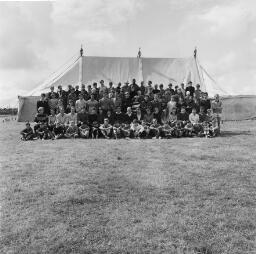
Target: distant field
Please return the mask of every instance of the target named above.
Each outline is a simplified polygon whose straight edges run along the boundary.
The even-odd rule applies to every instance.
[[[0,122],[7,121],[5,120],[9,121],[7,120],[11,121],[15,121],[17,119],[17,115],[1,115],[0,113]]]
[[[154,253],[184,253],[180,250],[190,249],[187,253],[221,253],[234,254],[256,253],[256,121],[232,122],[225,122],[222,127],[223,131],[222,137],[212,139],[188,138],[165,140],[70,140],[21,142],[18,134],[25,124],[12,121],[6,123],[0,122],[0,153],[1,173],[0,184],[1,226],[0,253]]]

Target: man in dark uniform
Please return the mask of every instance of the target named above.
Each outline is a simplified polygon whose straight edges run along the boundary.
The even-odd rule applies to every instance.
[[[47,99],[46,100],[46,96],[43,92],[41,95],[41,97],[39,101],[37,101],[37,112],[39,108],[42,107],[43,107],[44,111],[45,114],[49,115],[50,111]]]
[[[191,96],[193,97],[195,92],[195,89],[192,85],[192,81],[190,81],[189,80],[188,85],[185,90],[187,94],[187,91],[189,91]]]

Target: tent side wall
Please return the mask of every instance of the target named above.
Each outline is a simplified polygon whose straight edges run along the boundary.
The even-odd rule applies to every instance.
[[[223,110],[222,116],[222,120],[229,121],[238,120],[242,120],[255,119],[256,117],[256,96],[232,96],[230,97],[222,98]]]
[[[18,122],[33,121],[36,113],[37,112],[36,107],[37,102],[40,98],[40,96],[30,96],[24,97],[20,96],[18,97],[19,101],[18,117],[17,120]]]

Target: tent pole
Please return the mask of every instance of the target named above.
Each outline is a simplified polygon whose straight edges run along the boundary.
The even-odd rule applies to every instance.
[[[83,46],[81,45],[80,53],[79,64],[79,85],[81,86],[83,82]]]
[[[200,84],[201,86],[202,84],[202,82],[201,77],[199,71],[197,60],[197,49],[195,46],[194,54],[194,58],[196,66],[198,76]]]
[[[139,77],[141,83],[143,81],[144,83],[143,72],[142,57],[141,48],[139,48],[138,55],[137,56],[139,63]]]

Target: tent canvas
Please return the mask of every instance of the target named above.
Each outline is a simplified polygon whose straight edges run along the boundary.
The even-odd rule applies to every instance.
[[[140,80],[139,65],[140,58],[116,57],[95,57],[87,56],[83,57],[82,74],[82,84],[91,84],[94,82],[98,82],[103,79],[107,83],[111,81],[115,84],[120,82],[125,83],[123,82],[130,81],[134,78],[138,81]]]
[[[193,57],[183,58],[151,58],[119,57],[106,57],[82,56],[74,60],[63,72],[59,72],[55,77],[44,82],[40,86],[36,88],[26,96],[19,96],[19,108],[18,121],[33,120],[36,109],[36,102],[39,97],[33,97],[49,91],[50,86],[54,86],[56,91],[58,85],[62,85],[63,89],[66,89],[69,84],[76,85],[84,84],[88,85],[94,82],[99,82],[102,78],[107,83],[111,80],[115,85],[119,82],[123,83],[127,81],[131,82],[134,77],[138,83],[142,80],[146,82],[150,80],[154,83],[163,84],[166,88],[170,82],[174,85],[179,85],[182,83],[186,83],[191,80],[195,84],[200,83],[202,91],[207,91],[207,87],[203,81],[202,83],[203,72],[197,62],[197,59]]]
[[[37,110],[36,107],[37,102],[40,98],[40,96],[30,96],[22,97],[24,96],[19,96],[18,99],[19,99],[18,110],[18,121],[21,122],[29,121],[33,121]]]
[[[180,85],[182,83],[186,83],[191,80],[195,84],[200,83],[200,77],[197,72],[195,59],[191,57],[192,58],[142,58],[142,68],[143,80],[146,82],[150,80],[154,83],[160,84],[162,83],[166,88],[169,83],[171,83],[176,85]]]
[[[245,96],[231,96],[222,98],[223,109],[222,118],[224,120],[244,120],[255,119],[256,117],[256,96],[247,96],[243,95]]]

